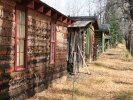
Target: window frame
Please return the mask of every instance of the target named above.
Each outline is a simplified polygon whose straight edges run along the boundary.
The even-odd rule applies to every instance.
[[[27,11],[26,10],[22,8],[16,7],[15,12],[15,66],[14,71],[21,71],[25,69],[27,65],[26,62],[27,64],[27,56],[26,58],[27,52],[26,53],[27,50],[27,26],[26,28],[27,24]],[[22,53],[17,51],[18,47],[17,48],[18,44],[18,39],[19,41],[19,42],[23,40],[24,44],[23,49],[24,47],[23,53],[22,51],[23,55],[23,65],[20,65],[20,61],[19,62],[19,67],[17,64],[17,58],[18,58],[17,54],[19,53],[19,55]],[[25,32],[24,37],[19,37],[21,36],[17,37],[19,36],[17,35],[21,33],[18,33],[18,26],[20,25],[25,26],[24,30],[23,31]],[[21,22],[20,24],[18,21],[19,12],[24,12],[25,14],[25,19],[24,23]],[[20,48],[19,46],[19,50],[20,52]],[[20,56],[19,59],[20,60]]]
[[[51,26],[50,35],[50,64],[55,64],[56,60],[55,61],[56,57],[56,23],[55,22],[51,22]],[[54,31],[53,32],[53,30],[54,30]]]

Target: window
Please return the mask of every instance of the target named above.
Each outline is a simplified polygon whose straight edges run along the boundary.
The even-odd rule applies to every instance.
[[[55,45],[56,41],[56,28],[54,23],[51,23],[51,35],[50,48],[50,64],[54,64],[55,62],[55,47],[56,43]]]
[[[17,68],[15,69],[19,70],[24,69],[24,57],[25,43],[25,27],[26,29],[25,24],[25,12],[20,10],[16,10],[16,66]]]

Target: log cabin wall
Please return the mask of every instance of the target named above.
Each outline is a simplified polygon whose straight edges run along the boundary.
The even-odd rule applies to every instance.
[[[75,69],[80,70],[81,67],[83,67],[83,59],[81,55],[81,52],[84,58],[85,56],[85,49],[86,41],[85,43],[86,37],[86,30],[84,26],[84,28],[82,27],[80,28],[69,28],[69,34],[68,39],[69,45],[68,43],[69,47],[68,60],[68,72],[73,73],[75,73]],[[76,52],[76,58],[74,62],[74,59],[74,52]],[[76,68],[74,68],[75,66]]]
[[[95,37],[95,44],[97,45],[101,45],[102,43],[101,44],[102,40],[102,33],[100,32],[96,32]]]
[[[82,46],[83,49],[82,50],[84,59],[86,60],[86,41],[87,33],[87,29],[85,28],[83,28],[83,48]]]
[[[13,69],[14,67],[15,58],[14,60],[15,41],[15,9],[14,11],[15,6],[15,2],[7,0],[1,0],[0,3],[0,99],[4,98],[7,99],[9,98],[9,85],[10,85],[9,83],[11,79],[10,73],[10,69]]]
[[[93,59],[96,60],[99,54],[102,53],[102,33],[98,31],[95,32],[95,36],[94,39],[95,37],[94,46],[94,51],[93,56],[94,54]]]
[[[55,67],[54,70],[55,68],[55,73],[54,74],[55,78],[58,78],[64,75],[66,75],[67,69],[67,62],[68,56],[67,58],[68,54],[68,50],[67,37],[68,33],[67,28],[67,26],[62,24],[61,22],[57,22],[56,27],[56,54],[55,59],[56,59],[55,63]]]
[[[15,50],[16,36],[16,15],[16,3],[12,0],[1,0],[0,3],[0,99],[9,100],[7,99],[16,100],[23,100],[29,97],[34,95],[36,93],[45,89],[46,88],[48,88],[49,84],[51,84],[53,80],[60,78],[65,75],[66,75],[67,63],[67,33],[67,24],[63,24],[63,21],[61,22],[58,21],[55,25],[56,29],[56,35],[55,58],[55,62],[52,64],[50,64],[50,42],[51,36],[51,17],[46,16],[34,10],[30,9],[29,8],[26,12],[26,33],[25,48],[26,46],[25,55],[25,60],[24,58],[25,64],[24,69],[22,69],[16,68],[15,64],[16,54],[15,55],[16,49]]]
[[[26,65],[24,67],[26,68],[23,70],[15,71],[11,73],[12,80],[10,82],[9,92],[11,99],[17,99],[19,100],[27,98],[34,95],[36,93],[43,90],[48,87],[49,83],[50,83],[52,79],[51,77],[49,81],[49,77],[50,77],[49,73],[51,70],[49,64],[50,46],[50,24],[51,18],[49,18],[33,10],[29,9],[28,8],[27,17],[27,34],[27,49],[26,54],[27,54],[25,59],[27,59]]]
[[[95,37],[94,27],[91,23],[90,26],[90,48],[89,61],[91,62],[93,59],[93,55],[94,49],[93,51],[94,47],[94,35]]]
[[[75,34],[74,30],[73,30],[70,28],[68,28],[68,61],[67,70],[69,73],[73,73],[73,59],[74,45],[74,40],[75,42],[74,35]]]
[[[87,62],[91,62],[93,59],[94,45],[94,35],[95,37],[94,27],[92,23],[90,23],[87,27],[86,41],[85,39],[86,43],[85,45],[86,45],[85,49],[86,51],[85,56],[86,54],[86,60]]]
[[[79,24],[79,21],[81,21],[83,25],[84,20],[85,21],[89,21],[90,22],[89,25],[85,26],[86,30],[84,32],[86,31],[86,34],[84,34],[84,42],[85,46],[83,47],[86,47],[82,49],[85,49],[85,54],[82,54],[86,56],[86,60],[89,60],[89,62],[92,60],[94,55],[93,56],[94,50],[93,51],[94,45],[94,40],[95,32],[93,31],[98,30],[99,30],[99,28],[97,18],[96,16],[75,16],[71,17],[71,18],[77,21],[78,23],[75,24],[76,28],[77,26],[80,27],[78,24]],[[72,27],[74,26],[72,25],[71,25]]]
[[[51,21],[51,18],[43,15],[38,12],[37,12],[33,10],[28,10],[28,39],[27,43],[28,47],[28,55],[27,53],[28,60],[27,64],[28,64],[29,72],[32,77],[31,81],[34,81],[35,79],[35,83],[30,83],[35,85],[34,90],[34,91],[38,92],[38,91],[43,89],[47,87],[48,83],[46,82],[49,81],[47,77],[49,73],[48,73],[50,69],[49,66],[50,47],[50,37],[51,29],[50,25]],[[38,87],[37,85],[38,83]]]

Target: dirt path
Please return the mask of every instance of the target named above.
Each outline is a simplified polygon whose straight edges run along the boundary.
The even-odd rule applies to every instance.
[[[105,53],[100,56],[99,56],[98,60],[89,65],[90,66],[89,69],[91,71],[91,75],[88,75],[84,73],[86,70],[76,76],[76,80],[74,84],[74,91],[73,88],[73,78],[74,77],[70,76],[69,77],[65,83],[55,85],[54,87],[47,90],[43,92],[37,94],[37,95],[30,99],[28,100],[133,100],[133,60],[129,55],[127,51],[123,45],[119,45],[116,49],[111,49],[109,50]]]

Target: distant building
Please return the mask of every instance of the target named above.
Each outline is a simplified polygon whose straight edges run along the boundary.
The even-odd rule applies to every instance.
[[[76,21],[76,22],[71,25],[68,26],[68,32],[69,30],[68,39],[69,47],[68,64],[68,69],[70,72],[74,72],[75,70],[74,65],[75,67],[75,63],[78,67],[79,70],[83,65],[84,67],[84,63],[83,60],[88,61],[86,62],[91,62],[93,59],[94,54],[94,50],[95,34],[96,34],[95,31],[99,29],[97,19],[95,16],[79,16],[75,17],[71,17],[72,19]]]

